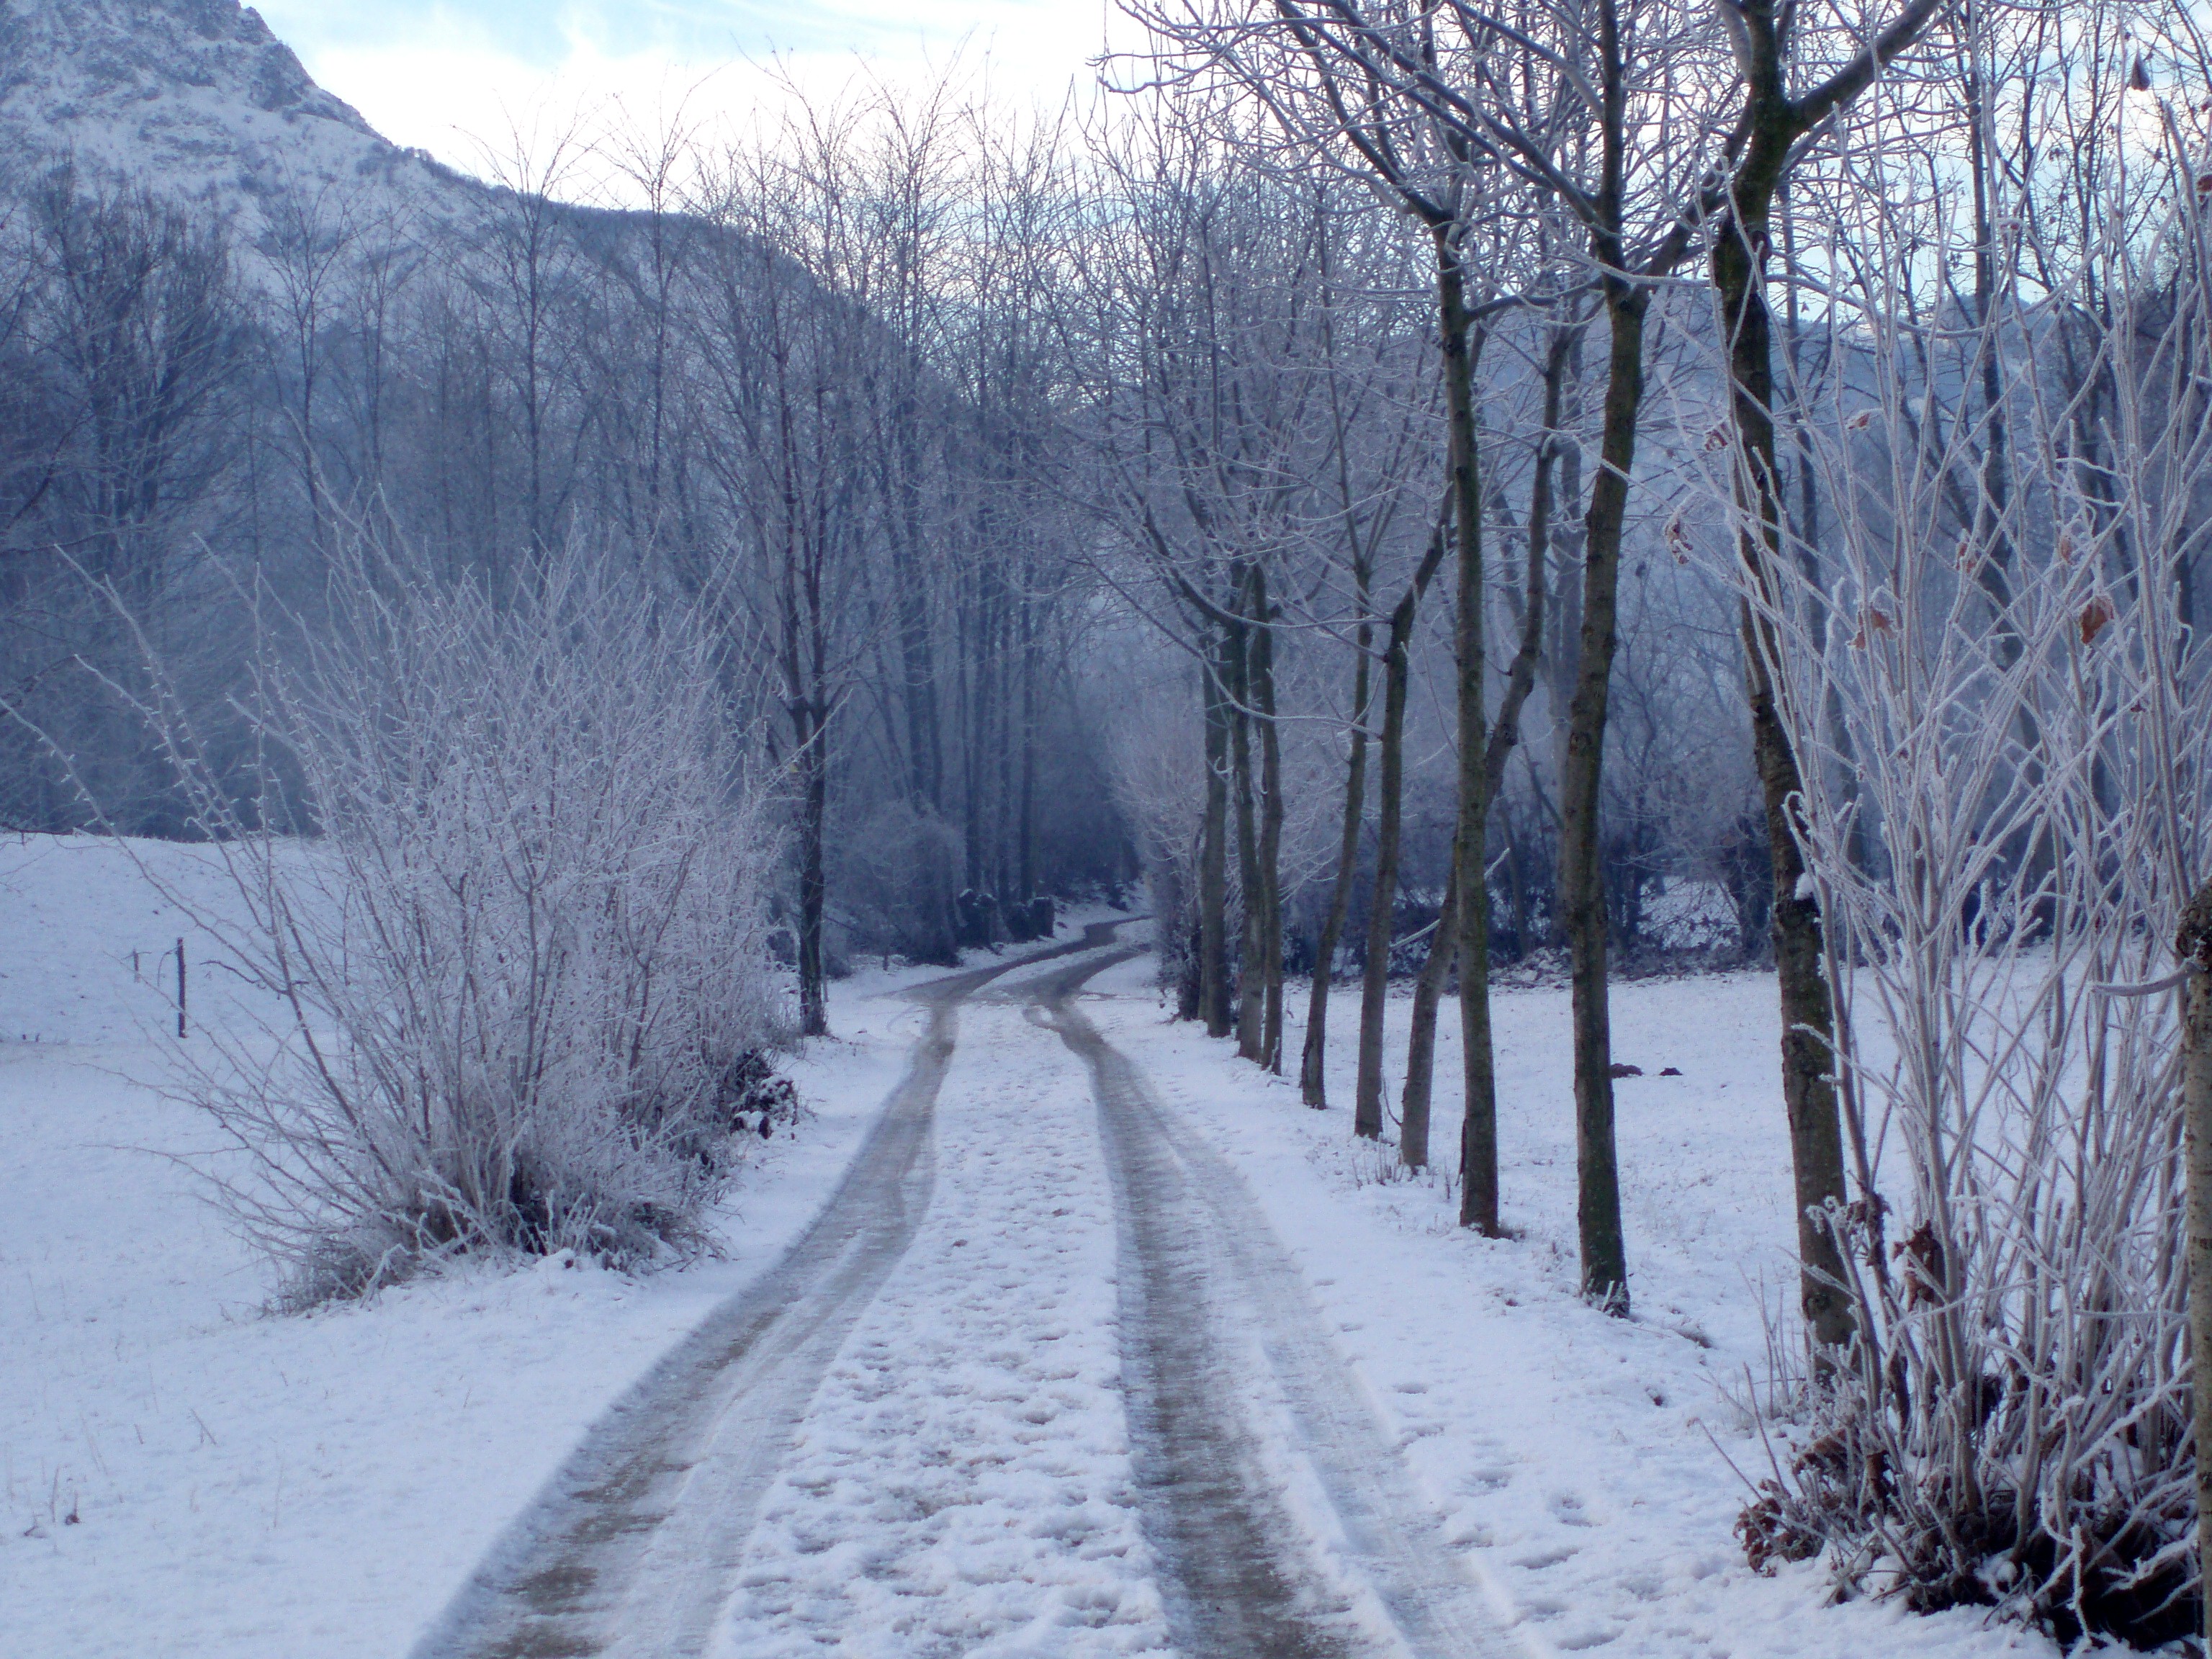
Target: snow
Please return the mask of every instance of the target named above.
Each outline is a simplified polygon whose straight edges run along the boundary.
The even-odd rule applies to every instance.
[[[1101,975],[1085,1006],[1095,1023],[1241,1173],[1304,1273],[1333,1337],[1402,1449],[1419,1485],[1524,1652],[1537,1656],[1604,1648],[1650,1659],[1856,1659],[1873,1653],[1974,1659],[1994,1654],[2056,1655],[2055,1644],[1963,1610],[1923,1619],[1867,1601],[1823,1609],[1828,1583],[1817,1565],[1753,1574],[1730,1531],[1746,1490],[1730,1466],[1764,1474],[1767,1454],[1742,1402],[1767,1374],[1760,1305],[1794,1291],[1788,1152],[1776,1073],[1777,1013],[1771,978],[1747,973],[1616,985],[1612,1003],[1614,1054],[1647,1073],[1616,1084],[1620,1165],[1636,1318],[1625,1323],[1591,1311],[1576,1296],[1575,1164],[1568,997],[1555,989],[1500,992],[1495,1004],[1506,1240],[1481,1240],[1455,1225],[1455,1198],[1440,1176],[1404,1176],[1392,1147],[1355,1146],[1348,1133],[1356,991],[1331,999],[1330,1111],[1304,1109],[1294,1086],[1234,1059],[1232,1046],[1169,1020],[1146,957]],[[1449,1163],[1456,1143],[1457,1020],[1449,1003],[1438,1029],[1437,1153]],[[1409,1000],[1393,997],[1388,1056],[1392,1096],[1401,1076]],[[1293,1021],[1285,1048],[1297,1053],[1303,1032]]]
[[[896,993],[935,969],[871,969],[833,988],[834,1029],[793,1067],[811,1116],[765,1145],[720,1222],[725,1257],[635,1279],[556,1260],[514,1272],[483,1265],[306,1316],[265,1315],[265,1276],[177,1159],[212,1149],[207,1125],[156,1087],[175,1042],[161,991],[131,979],[129,956],[187,939],[196,994],[219,1018],[214,951],[114,848],[83,839],[28,838],[0,848],[0,1649],[11,1659],[163,1653],[218,1659],[294,1652],[334,1659],[405,1651],[612,1400],[805,1229],[903,1071],[924,1017]],[[1497,1001],[1507,1241],[1466,1235],[1440,1176],[1401,1177],[1389,1152],[1350,1140],[1352,996],[1334,1002],[1334,1109],[1323,1114],[1166,1012],[1141,957],[1095,979],[1080,1005],[1170,1115],[1232,1170],[1294,1268],[1324,1348],[1402,1457],[1405,1478],[1496,1618],[1503,1650],[1540,1656],[1602,1648],[1656,1659],[2054,1655],[2053,1644],[1962,1611],[1922,1620],[1869,1602],[1829,1608],[1817,1565],[1752,1574],[1730,1526],[1767,1453],[1742,1403],[1765,1374],[1761,1307],[1790,1290],[1788,1152],[1775,1080],[1773,987],[1758,974],[1643,981],[1615,988],[1614,1052],[1645,1072],[1616,1085],[1635,1321],[1604,1319],[1575,1297],[1573,1132],[1564,991],[1504,991]],[[1158,1560],[1142,1528],[1121,1388],[1116,1210],[1085,1068],[1024,1002],[1052,970],[1017,969],[966,1006],[937,1109],[933,1198],[911,1245],[834,1362],[766,1498],[716,1639],[720,1659],[806,1654],[1051,1656],[1163,1653],[1169,1639]],[[1351,1559],[1310,1446],[1256,1368],[1251,1383],[1263,1456],[1320,1560]],[[164,884],[220,902],[208,849],[137,844]],[[1459,1060],[1449,1005],[1437,1045],[1441,1106]],[[1392,1000],[1394,1075],[1408,1003]]]
[[[799,1443],[766,1504],[717,1652],[730,1659],[775,1659],[828,1650],[884,1659],[919,1654],[1079,1656],[1158,1652],[1164,1639],[1164,1614],[1139,1523],[1119,1379],[1115,1287],[1115,1218],[1086,1079],[1016,1008],[981,1003],[962,1009],[960,1039],[937,1107],[936,1190],[921,1232],[825,1382]]]
[[[0,1650],[9,1659],[143,1655],[151,1629],[167,1654],[260,1659],[278,1652],[387,1656],[405,1649],[601,1411],[710,1310],[762,1271],[812,1218],[908,1061],[915,1011],[872,994],[937,970],[896,970],[832,987],[836,1041],[816,1043],[790,1068],[810,1114],[797,1136],[770,1139],[720,1218],[726,1258],[639,1279],[550,1262],[518,1273],[487,1267],[390,1290],[371,1303],[288,1319],[263,1314],[269,1281],[177,1158],[214,1150],[207,1123],[160,1092],[173,1018],[150,957],[185,936],[193,1010],[216,1012],[225,981],[213,945],[111,845],[88,837],[32,836],[0,848]],[[226,902],[210,849],[137,842],[131,851],[196,907]],[[131,981],[131,949],[141,949],[146,983]]]
[[[174,945],[185,940],[188,994],[210,1009],[227,999],[229,981],[210,968],[219,947],[185,913],[211,905],[235,909],[222,866],[208,848],[143,842],[132,846],[152,860],[161,887],[168,889],[185,907],[138,876],[115,847],[97,837],[36,836],[0,841],[0,899],[9,924],[0,947],[0,1044],[150,1045],[174,1028]],[[7,1047],[0,1048],[10,1063],[21,1058]]]
[[[229,222],[246,272],[264,275],[252,250],[295,213],[348,223],[355,233],[381,234],[383,224],[465,233],[483,222],[490,195],[482,187],[377,136],[353,109],[314,85],[289,49],[274,39],[258,16],[230,0],[0,0],[0,52],[37,71],[0,79],[0,137],[33,168],[65,155],[90,182],[140,185],[170,200],[209,205]]]

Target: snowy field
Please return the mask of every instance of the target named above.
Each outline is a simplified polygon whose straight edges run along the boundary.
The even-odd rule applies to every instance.
[[[594,1417],[712,1308],[758,1273],[812,1218],[907,1062],[920,1012],[882,994],[942,970],[868,971],[832,988],[835,1041],[815,1044],[792,1070],[811,1114],[798,1139],[769,1141],[722,1218],[726,1259],[635,1280],[579,1266],[460,1273],[300,1318],[264,1316],[269,1281],[176,1158],[214,1147],[208,1124],[159,1091],[174,1038],[162,952],[185,935],[191,1007],[214,1014],[224,981],[211,945],[109,848],[92,840],[30,836],[0,848],[0,1654],[12,1659],[90,1659],[107,1655],[336,1659],[403,1654]],[[141,842],[139,854],[195,903],[223,904],[223,883],[202,849]]]
[[[0,846],[0,1644],[7,1659],[401,1656],[607,1405],[805,1228],[902,1073],[925,1014],[892,993],[931,970],[866,973],[833,988],[833,1041],[813,1045],[794,1071],[811,1116],[763,1148],[723,1218],[726,1258],[638,1280],[552,1261],[522,1272],[466,1271],[304,1317],[265,1316],[266,1280],[176,1159],[210,1149],[207,1126],[157,1090],[174,1037],[148,958],[179,935],[213,1013],[221,977],[173,913],[112,849],[44,838]],[[1441,1179],[1398,1180],[1386,1154],[1349,1144],[1351,998],[1337,1000],[1334,1109],[1322,1115],[1165,1013],[1142,957],[1093,980],[1080,1006],[1158,1097],[1238,1171],[1299,1269],[1325,1328],[1496,1619],[1498,1654],[1606,1650],[1662,1659],[1848,1659],[2056,1651],[1965,1611],[1924,1620],[1868,1604],[1827,1609],[1817,1567],[1752,1575],[1729,1530],[1744,1494],[1727,1460],[1756,1475],[1766,1455],[1740,1403],[1765,1367],[1759,1309],[1790,1286],[1787,1150],[1774,1082],[1772,985],[1752,975],[1625,985],[1614,997],[1615,1053],[1647,1073],[1620,1084],[1620,1152],[1637,1319],[1607,1321],[1574,1298],[1572,1129],[1564,991],[1505,992],[1498,1006],[1507,1242],[1462,1233]],[[935,1116],[933,1195],[906,1255],[851,1331],[764,1503],[715,1650],[727,1659],[802,1653],[1053,1655],[1164,1651],[1162,1602],[1133,1494],[1115,1334],[1115,1218],[1083,1067],[1024,1003],[1049,974],[1012,973],[966,1007]],[[201,851],[149,846],[166,880],[216,896]],[[1455,1089],[1439,1087],[1438,1152],[1455,1133]],[[1284,1475],[1323,1557],[1331,1530]],[[1459,1066],[1449,1010],[1438,1047],[1440,1080]]]

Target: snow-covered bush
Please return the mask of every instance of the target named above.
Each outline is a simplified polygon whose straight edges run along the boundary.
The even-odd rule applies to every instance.
[[[1828,1553],[1843,1587],[1895,1593],[1919,1608],[1987,1602],[2069,1638],[2086,1630],[2155,1644],[2198,1628],[2175,993],[2112,994],[2171,977],[2174,922],[2212,860],[2212,679],[2185,611],[2207,483],[2208,248],[2192,215],[2087,249],[2077,272],[2098,307],[2018,301],[1916,320],[1895,273],[1970,258],[1935,198],[1912,219],[1887,204],[1832,260],[1863,302],[1842,326],[1831,377],[1796,389],[1812,408],[1795,438],[1831,520],[1818,539],[1744,587],[1768,623],[1785,723],[1803,763],[1800,836],[1824,916],[1856,1200],[1829,1218],[1842,1238],[1858,1334],[1809,1392],[1807,1430],[1741,1522],[1753,1562]]]
[[[700,1243],[700,1212],[730,1170],[744,1092],[784,1027],[779,994],[765,960],[763,895],[776,848],[750,791],[707,641],[677,606],[562,555],[497,597],[481,580],[438,581],[406,559],[359,545],[337,562],[325,617],[297,628],[258,675],[252,712],[306,846],[244,821],[198,769],[176,720],[161,722],[253,920],[226,940],[244,975],[282,1009],[255,1030],[216,1036],[218,1059],[198,1067],[194,1093],[248,1156],[251,1171],[224,1184],[242,1224],[288,1271],[295,1298],[361,1292],[441,1257],[471,1250],[574,1251],[624,1266]]]

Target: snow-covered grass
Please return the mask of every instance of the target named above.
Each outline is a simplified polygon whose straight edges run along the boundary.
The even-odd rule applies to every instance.
[[[219,943],[137,872],[114,844],[97,836],[28,836],[0,842],[0,1053],[15,1063],[21,1045],[131,1046],[173,1039],[176,941],[185,939],[190,1012],[196,1020],[234,1018],[240,981],[223,966]],[[130,846],[152,862],[161,884],[196,914],[228,916],[239,909],[234,884],[209,848],[137,841]],[[274,1015],[273,1004],[253,1011]]]
[[[715,1304],[772,1262],[818,1209],[907,1063],[921,1012],[880,994],[942,969],[860,975],[832,989],[833,1040],[815,1043],[789,1067],[808,1111],[798,1135],[767,1141],[714,1219],[723,1257],[637,1279],[550,1259],[532,1270],[476,1265],[302,1317],[265,1315],[270,1277],[178,1159],[216,1147],[211,1123],[161,1093],[176,1038],[152,957],[185,934],[194,1015],[216,1018],[230,975],[113,846],[89,838],[26,837],[0,848],[0,1652],[9,1659],[84,1659],[156,1652],[200,1659],[388,1657],[404,1650],[601,1411]],[[197,903],[222,904],[229,889],[204,848],[137,842],[134,851]],[[148,983],[131,981],[134,947]]]
[[[1794,1291],[1789,1152],[1778,1082],[1776,997],[1770,975],[1743,973],[1619,985],[1612,1000],[1614,1054],[1646,1073],[1616,1085],[1624,1205],[1636,1318],[1625,1323],[1593,1312],[1577,1299],[1574,1135],[1568,1003],[1565,990],[1502,991],[1496,1001],[1504,1199],[1511,1239],[1488,1242],[1462,1231],[1443,1176],[1407,1176],[1388,1147],[1356,1145],[1349,1132],[1356,992],[1332,1001],[1331,1111],[1304,1109],[1293,1085],[1267,1077],[1191,1026],[1170,1024],[1146,957],[1093,981],[1091,1017],[1243,1172],[1301,1267],[1341,1349],[1526,1654],[1542,1656],[1601,1648],[1646,1659],[1860,1659],[1878,1655],[2056,1654],[2052,1643],[1962,1610],[1924,1619],[1869,1601],[1826,1608],[1827,1577],[1809,1563],[1763,1579],[1748,1568],[1731,1528],[1748,1493],[1729,1464],[1762,1476],[1768,1454],[1743,1402],[1767,1375],[1765,1306]],[[1457,1021],[1448,1003],[1438,1039],[1438,1155],[1449,1164],[1455,1143]],[[1389,1050],[1393,1097],[1401,1073],[1408,1001],[1393,998]]]
[[[198,1119],[100,1068],[139,1058],[112,1050],[10,1056],[0,1076],[0,1139],[7,1190],[0,1203],[0,1620],[12,1659],[144,1653],[155,1630],[161,1652],[197,1656],[400,1653],[600,1409],[722,1296],[761,1268],[809,1216],[870,1113],[868,1079],[895,1074],[902,1046],[891,1042],[872,1069],[863,1054],[833,1079],[854,1092],[812,1090],[820,1114],[805,1139],[764,1159],[739,1202],[728,1260],[641,1282],[549,1258],[534,1273],[464,1270],[306,1317],[265,1317],[258,1264],[159,1153],[203,1143]]]

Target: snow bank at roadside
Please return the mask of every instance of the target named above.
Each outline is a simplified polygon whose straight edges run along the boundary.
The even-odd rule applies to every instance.
[[[832,988],[833,1030],[789,1066],[809,1111],[799,1134],[769,1140],[720,1218],[726,1258],[636,1279],[551,1261],[516,1273],[486,1265],[299,1318],[264,1316],[264,1273],[175,1158],[214,1150],[207,1122],[161,1093],[174,1017],[154,957],[185,936],[194,1012],[212,1018],[222,1006],[220,952],[114,846],[88,838],[25,837],[0,848],[0,1649],[11,1659],[87,1659],[158,1651],[201,1659],[389,1656],[404,1650],[598,1414],[717,1303],[769,1266],[816,1213],[907,1063],[920,1012],[889,993],[941,969],[862,975]],[[140,842],[131,849],[193,908],[235,909],[212,849]]]
[[[1766,1366],[1759,1304],[1793,1286],[1788,1149],[1776,1074],[1776,1007],[1771,979],[1749,974],[1617,986],[1612,1004],[1615,1054],[1647,1073],[1618,1085],[1619,1141],[1636,1319],[1624,1323],[1592,1312],[1576,1297],[1575,1158],[1566,992],[1503,992],[1496,1000],[1504,1194],[1513,1240],[1484,1241],[1455,1226],[1455,1198],[1441,1177],[1402,1178],[1392,1147],[1355,1146],[1349,1133],[1357,994],[1332,1000],[1331,1111],[1304,1109],[1292,1085],[1235,1060],[1231,1046],[1168,1021],[1148,957],[1094,979],[1085,1012],[1249,1182],[1423,1489],[1504,1611],[1521,1651],[1537,1656],[1602,1648],[1645,1659],[1864,1659],[1875,1654],[1949,1659],[2058,1652],[2045,1638],[1988,1625],[1972,1609],[1920,1619],[1884,1603],[1824,1607],[1828,1582],[1816,1565],[1752,1574],[1730,1530],[1746,1493],[1728,1460],[1757,1478],[1767,1455],[1740,1401]],[[1438,1034],[1437,1156],[1449,1166],[1457,1143],[1458,1030],[1449,1007]],[[1402,1070],[1408,1001],[1393,1000],[1389,1057],[1393,1102]],[[1295,1055],[1304,1034],[1294,1024],[1285,1048]]]

